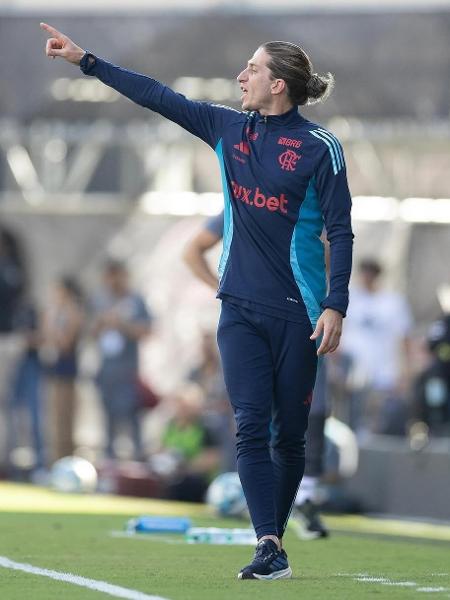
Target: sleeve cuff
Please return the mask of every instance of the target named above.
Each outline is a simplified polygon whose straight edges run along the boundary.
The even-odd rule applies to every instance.
[[[85,75],[89,75],[91,70],[94,68],[97,62],[97,57],[91,53],[86,51],[82,58],[80,62],[80,69]]]
[[[327,297],[321,304],[321,308],[324,309],[329,308],[335,310],[341,314],[345,318],[347,310],[348,304],[348,298],[344,301],[339,301],[335,298]]]

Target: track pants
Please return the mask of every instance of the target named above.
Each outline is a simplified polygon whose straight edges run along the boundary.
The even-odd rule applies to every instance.
[[[312,332],[311,324],[307,322],[300,324],[269,316],[223,301],[218,330],[218,340],[227,390],[233,407],[237,425],[237,465],[253,524],[258,538],[267,535],[283,535],[303,473],[305,464],[305,435],[317,367],[316,344],[309,339]]]

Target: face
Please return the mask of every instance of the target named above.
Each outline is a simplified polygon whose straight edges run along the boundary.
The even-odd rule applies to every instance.
[[[113,292],[118,294],[123,293],[127,290],[128,286],[128,277],[127,272],[119,269],[113,269],[111,270],[107,270],[104,274],[104,280],[105,286]]]
[[[243,110],[259,110],[269,108],[273,100],[273,96],[278,88],[280,80],[275,80],[272,76],[271,72],[267,65],[270,61],[270,56],[263,48],[259,48],[248,62],[247,67],[236,77],[239,83],[242,91],[241,101]]]
[[[203,404],[201,398],[194,392],[188,390],[175,396],[176,416],[180,422],[194,422],[200,418]]]
[[[361,269],[359,273],[362,286],[369,290],[374,288],[378,282],[379,277],[379,273],[378,273],[371,269]]]
[[[70,297],[65,287],[58,282],[53,285],[51,292],[51,297],[54,303],[58,305],[64,304],[66,300]]]

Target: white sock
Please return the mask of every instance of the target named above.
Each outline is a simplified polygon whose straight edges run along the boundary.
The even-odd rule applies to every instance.
[[[298,506],[302,504],[308,500],[314,502],[316,498],[317,493],[318,479],[317,477],[304,476],[297,494],[295,502],[295,505]]]

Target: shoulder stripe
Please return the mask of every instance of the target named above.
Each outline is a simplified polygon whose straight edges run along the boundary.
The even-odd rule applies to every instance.
[[[339,142],[337,140],[331,133],[327,131],[322,129],[315,130],[324,140],[328,140],[331,144],[335,154],[337,167],[338,172],[344,166],[343,153],[342,153]]]
[[[344,167],[343,153],[342,152],[339,144],[336,139],[327,132],[319,129],[319,130],[310,131],[311,134],[325,143],[328,147],[332,162],[333,167],[333,171],[335,175]]]
[[[333,167],[333,171],[335,175],[337,174],[339,170],[337,164],[335,153],[335,151],[331,144],[328,140],[323,138],[317,131],[311,131],[310,133],[315,137],[319,139],[325,143],[328,147],[332,162]]]
[[[345,163],[341,144],[340,143],[336,137],[328,131],[327,131],[323,129],[319,129],[320,132],[331,141],[338,153],[342,167],[344,167]]]

